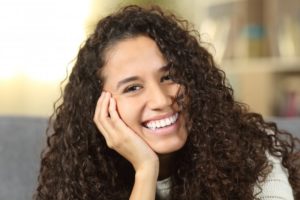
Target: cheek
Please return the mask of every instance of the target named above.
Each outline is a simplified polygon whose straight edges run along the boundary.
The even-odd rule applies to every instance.
[[[134,102],[127,99],[128,100],[122,99],[116,99],[117,101],[117,109],[119,114],[121,118],[129,127],[133,128],[140,124],[141,116],[141,110],[140,110],[137,102]]]

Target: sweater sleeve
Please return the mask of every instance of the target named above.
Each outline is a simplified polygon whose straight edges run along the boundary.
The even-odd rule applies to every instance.
[[[267,156],[271,165],[273,166],[272,170],[263,183],[258,183],[254,188],[254,194],[258,194],[257,197],[262,200],[294,200],[292,188],[288,180],[288,173],[287,169],[283,167],[281,163],[281,159],[275,157],[270,155],[267,152]],[[261,193],[259,188],[259,187],[261,187]]]

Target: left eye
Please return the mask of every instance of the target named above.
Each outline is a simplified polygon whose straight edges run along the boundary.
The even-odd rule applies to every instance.
[[[161,82],[165,81],[169,81],[172,80],[171,76],[169,75],[165,75],[167,76],[163,76],[161,79]]]
[[[135,92],[139,90],[142,89],[142,86],[138,85],[130,85],[132,86],[128,86],[128,87],[124,89],[123,93],[129,93],[132,92],[130,93]]]

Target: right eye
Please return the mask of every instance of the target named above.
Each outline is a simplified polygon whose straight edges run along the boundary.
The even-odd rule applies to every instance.
[[[143,86],[137,85],[131,85],[127,87],[123,90],[123,93],[130,93],[135,92],[143,88],[141,87]]]

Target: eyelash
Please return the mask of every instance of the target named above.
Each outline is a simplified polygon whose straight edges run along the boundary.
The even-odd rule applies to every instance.
[[[142,86],[138,85],[131,85],[127,87],[126,87],[123,92],[124,93],[135,92],[139,89],[136,89],[137,87],[142,88]]]
[[[136,92],[136,91],[141,89],[142,87],[143,86],[136,84],[132,84],[134,85],[130,85],[123,90],[123,93],[129,93]],[[169,74],[164,76],[163,76],[160,81],[162,82],[165,81],[172,81],[172,79]]]
[[[172,81],[172,79],[170,75],[171,74],[168,74],[166,75],[161,78],[161,82],[165,80],[163,79],[168,79],[165,81]]]

